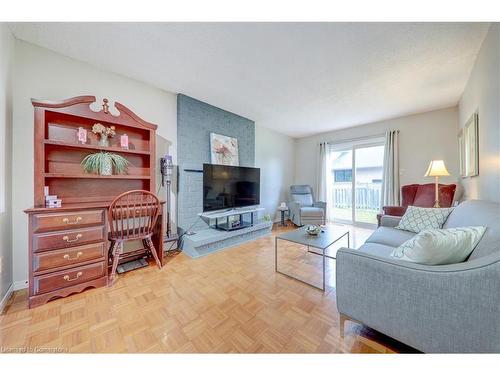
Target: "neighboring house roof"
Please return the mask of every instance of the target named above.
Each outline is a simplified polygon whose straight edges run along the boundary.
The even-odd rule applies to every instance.
[[[360,169],[365,168],[375,168],[383,166],[383,153],[381,153],[379,148],[374,147],[363,149],[363,151],[356,154],[356,167]],[[351,152],[349,151],[344,151],[346,152],[334,153],[337,157],[333,161],[333,170],[340,170],[351,169],[352,165]]]

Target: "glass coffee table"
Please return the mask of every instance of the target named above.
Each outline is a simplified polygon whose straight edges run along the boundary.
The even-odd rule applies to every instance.
[[[347,247],[350,247],[349,230],[337,227],[326,227],[322,229],[322,232],[317,235],[310,235],[305,231],[305,227],[303,227],[298,229],[280,234],[275,237],[275,271],[279,273],[316,288],[325,291],[325,278],[326,258],[335,259],[335,257],[326,254],[326,250],[332,245],[347,236]],[[306,246],[309,253],[315,254],[322,257],[322,268],[323,272],[322,283],[322,288],[293,276],[278,270],[278,244],[279,240],[291,242]],[[311,248],[316,249],[320,251],[312,251]]]

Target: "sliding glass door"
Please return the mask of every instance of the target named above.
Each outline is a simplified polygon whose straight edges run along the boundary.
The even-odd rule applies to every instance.
[[[330,153],[328,170],[331,174],[329,178],[330,184],[328,191],[329,220],[334,221],[362,224],[377,224],[376,214],[380,211],[381,188],[383,173],[384,142],[380,139],[374,139],[369,141],[332,145]]]

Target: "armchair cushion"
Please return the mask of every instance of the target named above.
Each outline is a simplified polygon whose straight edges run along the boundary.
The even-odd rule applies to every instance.
[[[292,200],[296,202],[302,206],[312,206],[313,204],[313,198],[311,195],[301,194],[295,194],[292,196]]]
[[[300,207],[300,215],[303,217],[312,217],[310,216],[317,217],[321,217],[324,215],[324,211],[322,208],[316,207]]]
[[[384,215],[399,216],[403,216],[406,211],[406,207],[398,206],[384,206],[383,209]]]
[[[314,204],[314,208],[315,207],[321,208],[326,210],[326,204],[327,206],[326,202],[318,201],[317,200]]]

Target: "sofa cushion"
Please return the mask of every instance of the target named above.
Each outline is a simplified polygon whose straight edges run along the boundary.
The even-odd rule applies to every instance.
[[[302,207],[300,208],[301,216],[304,217],[322,217],[324,212],[322,208],[316,207]]]
[[[391,254],[395,248],[394,247],[381,244],[377,243],[366,243],[364,244],[358,248],[358,251],[371,255],[382,257],[389,258]]]
[[[407,231],[399,230],[394,228],[386,227],[379,227],[366,241],[366,243],[376,243],[384,245],[393,247],[397,247],[411,238],[415,236],[415,233]]]
[[[497,252],[500,252],[500,203],[477,200],[469,200],[463,202],[454,209],[443,226],[443,228],[450,228],[468,226],[485,226],[487,229],[481,240],[468,259],[471,260]]]
[[[426,230],[421,232],[398,247],[394,249],[391,255],[394,258],[416,263],[428,265],[442,265],[459,263],[465,261],[480,240],[484,233],[486,228],[482,226],[467,227],[444,229],[438,229]]]
[[[401,220],[396,228],[417,233],[429,229],[440,229],[454,208],[428,208],[409,206],[406,211]]]

